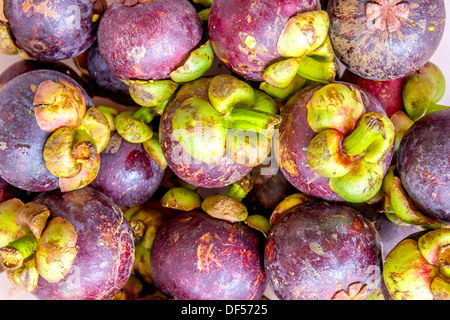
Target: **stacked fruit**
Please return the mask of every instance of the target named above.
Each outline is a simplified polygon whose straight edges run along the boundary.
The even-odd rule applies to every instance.
[[[41,299],[204,299],[257,300],[266,297],[285,300],[450,299],[450,107],[439,104],[445,93],[445,77],[438,65],[430,61],[443,37],[446,18],[444,0],[389,1],[319,0],[270,1],[240,0],[33,0],[2,0],[0,8],[0,53],[21,58],[0,74],[0,268],[14,286]]]

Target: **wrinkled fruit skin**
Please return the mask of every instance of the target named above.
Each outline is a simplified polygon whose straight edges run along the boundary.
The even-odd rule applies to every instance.
[[[129,86],[117,77],[117,76],[108,65],[103,58],[100,53],[97,42],[95,42],[86,52],[76,58],[79,59],[82,55],[85,60],[85,67],[88,72],[89,83],[93,86],[95,94],[109,99],[120,104],[128,105],[132,106],[136,105],[129,93]]]
[[[450,223],[450,147],[450,109],[443,110],[434,112],[420,119],[411,126],[401,141],[397,158],[397,166],[404,189],[412,199],[423,211],[423,213],[443,223]]]
[[[283,109],[281,115],[283,119],[279,127],[279,147],[278,162],[280,165],[280,169],[291,184],[303,193],[329,201],[343,201],[343,199],[329,187],[329,179],[316,173],[307,165],[306,156],[306,151],[312,138],[316,135],[307,122],[307,110],[306,105],[315,91],[322,87],[322,85],[314,85],[306,88],[295,94],[288,102]],[[385,114],[384,110],[379,102],[370,94],[366,91],[354,85],[354,86],[360,90],[362,100],[367,112],[379,112]],[[386,165],[386,172],[393,156],[393,145],[392,149],[383,161]],[[340,82],[348,86],[348,83]]]
[[[168,78],[170,73],[181,65],[193,49],[199,45],[202,37],[202,30],[201,23],[193,6],[186,0],[156,0],[128,7],[117,1],[106,10],[101,20],[98,33],[98,42],[100,51],[107,64],[121,79],[129,79],[154,80]]]
[[[179,142],[173,135],[172,120],[175,113],[185,99],[190,97],[179,97],[177,96],[169,102],[161,117],[159,130],[160,144],[165,158],[170,169],[179,177],[189,183],[200,187],[213,188],[219,188],[227,186],[241,179],[251,171],[252,167],[241,165],[236,163],[225,153],[223,157],[219,161],[209,164],[198,161],[185,154]],[[195,93],[195,96],[208,101],[208,91],[209,81],[204,78],[202,78],[195,81],[203,82]],[[183,160],[188,156],[189,160]]]
[[[376,80],[389,80],[404,77],[422,67],[431,57],[440,43],[444,31],[445,21],[445,13],[444,0],[423,0],[406,2],[402,1],[404,6],[409,6],[409,11],[406,18],[398,18],[399,26],[396,31],[380,30],[374,23],[375,19],[367,19],[366,14],[367,4],[375,2],[367,0],[334,0],[329,2],[327,9],[330,19],[330,26],[329,33],[336,56],[343,64],[353,72],[365,78]],[[379,0],[374,3],[385,3],[389,1]]]
[[[66,219],[73,225],[78,236],[77,243],[79,250],[69,273],[64,279],[57,283],[49,283],[42,278],[39,279],[38,287],[32,293],[40,300],[93,300],[110,299],[125,283],[130,275],[134,260],[134,242],[131,229],[118,206],[101,193],[89,187],[69,192],[54,191],[43,193],[33,201],[47,206],[51,213],[51,217],[60,217]]]
[[[74,70],[64,63],[57,61],[48,62],[44,61],[28,60],[19,60],[11,65],[0,74],[0,88],[7,83],[7,82],[20,75],[27,72],[32,71],[44,69],[57,71],[65,74],[69,76],[73,79],[89,93],[89,89],[86,84],[81,78],[75,70]]]
[[[159,228],[152,246],[150,261],[152,273],[156,286],[164,292],[181,300],[241,300],[260,299],[265,289],[265,277],[263,268],[260,243],[256,233],[244,224],[240,223],[234,223],[214,218],[201,211],[189,211],[176,216]]]
[[[379,81],[364,78],[353,73],[346,68],[340,80],[340,81],[352,83],[366,90],[376,98],[381,104],[386,114],[389,118],[396,112],[402,110],[404,106],[402,95],[402,88],[405,78],[400,78],[391,80]]]
[[[101,154],[101,161],[99,173],[96,178],[92,183],[92,187],[102,192],[113,200],[118,206],[131,206],[141,204],[148,200],[152,197],[159,187],[163,177],[163,171],[144,149],[142,144],[130,143],[126,141],[117,134],[111,138],[107,147]]]
[[[19,0],[20,1],[4,0],[4,9],[6,17],[19,47],[23,49],[32,57],[36,59],[48,61],[61,60],[72,58],[89,48],[95,40],[97,27],[97,23],[92,21],[94,13],[93,8],[93,2],[89,0],[55,0],[50,2],[42,0],[35,1]]]
[[[258,81],[263,81],[263,71],[272,62],[281,57],[277,51],[277,41],[282,29],[289,18],[300,12],[320,10],[320,2],[316,0],[298,0],[286,2],[282,0],[257,2],[250,0],[215,0],[211,7],[209,22],[209,31],[211,43],[217,56],[233,71],[249,80]],[[255,39],[257,44],[254,48],[250,48],[245,45],[245,39],[249,35]]]
[[[50,173],[46,167],[43,156],[43,148],[50,134],[40,129],[33,111],[33,104],[34,94],[32,87],[37,86],[42,82],[48,80],[58,81],[63,80],[73,84],[83,92],[88,107],[93,107],[92,101],[84,90],[74,80],[62,73],[51,70],[36,70],[17,76],[0,89],[0,176],[10,184],[24,190],[36,192],[48,191],[58,188],[58,178]]]
[[[381,256],[378,236],[375,230],[365,218],[358,211],[343,205],[320,202],[309,206],[297,206],[289,210],[273,227],[266,243],[264,258],[265,270],[268,281],[277,297],[284,300],[331,300],[340,289],[346,291],[350,284],[359,282],[363,285],[368,285],[370,290],[376,279],[376,269],[381,267]],[[378,276],[382,272],[378,269]]]

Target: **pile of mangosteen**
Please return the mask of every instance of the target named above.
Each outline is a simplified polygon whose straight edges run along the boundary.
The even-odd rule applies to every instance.
[[[417,300],[450,300],[450,107],[440,104],[446,88],[444,72],[430,60],[443,39],[446,17],[445,0],[191,0],[0,0],[0,54],[18,57],[0,73],[0,270],[14,287],[39,299],[166,300]]]

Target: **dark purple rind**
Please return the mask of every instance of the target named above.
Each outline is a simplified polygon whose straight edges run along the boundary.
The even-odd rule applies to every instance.
[[[180,66],[194,49],[199,45],[202,37],[202,26],[197,13],[192,5],[186,0],[154,0],[149,2],[128,7],[118,1],[112,4],[105,12],[101,20],[98,33],[98,43],[101,54],[111,69],[122,79],[129,79],[154,80],[168,78],[170,73]]]
[[[404,188],[413,201],[423,210],[423,213],[443,223],[450,224],[450,109],[446,109],[431,113],[415,122],[408,130],[402,140],[399,147],[397,159],[397,168]]]
[[[126,141],[119,136],[112,139],[106,148],[101,154],[100,168],[97,176],[91,184],[92,187],[100,191],[112,199],[118,206],[132,206],[142,204],[151,198],[160,186],[164,172],[159,166],[144,149],[142,144],[130,143]]]
[[[266,242],[264,258],[265,270],[268,282],[279,299],[286,300],[330,300],[338,291],[343,290],[347,292],[349,285],[359,282],[363,285],[374,285],[375,281],[376,269],[381,270],[381,251],[378,234],[367,219],[350,207],[338,204],[330,204],[321,202],[306,206],[297,206],[287,212],[273,227]]]
[[[58,178],[50,173],[46,167],[43,155],[44,145],[50,134],[40,129],[37,124],[33,109],[33,103],[34,93],[31,86],[37,86],[42,82],[48,80],[58,81],[64,80],[74,85],[82,91],[86,101],[87,107],[93,107],[93,103],[83,88],[69,76],[53,70],[36,70],[17,76],[0,89],[0,176],[9,183],[18,188],[34,192],[40,192],[52,190],[58,188]]]
[[[410,7],[410,13],[407,19],[399,18],[401,25],[397,31],[391,32],[377,30],[366,18],[366,5],[373,0],[330,0],[327,9],[330,19],[329,35],[337,58],[354,73],[366,78],[374,80],[389,80],[404,77],[422,67],[431,57],[440,43],[444,32],[446,16],[444,0],[425,0],[409,1]]]
[[[94,87],[95,95],[102,96],[120,104],[131,106],[135,106],[137,105],[131,97],[129,91],[129,86],[119,78],[117,76],[104,60],[100,53],[97,42],[95,42],[86,52],[86,68],[89,73],[88,75],[91,85]]]
[[[288,181],[299,190],[304,193],[327,201],[345,201],[329,187],[329,178],[321,176],[316,173],[307,165],[306,156],[306,152],[310,142],[316,134],[311,128],[307,121],[307,110],[306,106],[315,91],[324,86],[323,84],[317,84],[307,87],[296,93],[286,104],[282,110],[282,120],[279,126],[279,148],[276,154],[280,168]],[[342,82],[338,82],[348,86],[350,85],[360,90],[363,104],[366,108],[366,112],[378,112],[386,114],[382,106],[373,96],[363,89],[355,85]],[[384,160],[386,173],[392,160],[394,152],[394,143],[390,152]]]
[[[265,279],[259,238],[254,231],[244,224],[240,223],[234,223],[214,218],[201,211],[193,211],[180,214],[171,219],[158,229],[152,247],[150,259],[150,265],[156,286],[162,291],[181,300],[257,300],[261,298],[265,288]]]
[[[63,192],[59,190],[43,193],[36,198],[34,202],[45,205],[51,213],[51,218],[60,217],[71,223],[77,233],[77,240],[78,252],[68,275],[58,283],[49,283],[40,276],[37,288],[32,292],[38,299],[45,300],[106,300],[111,298],[126,282],[130,275],[134,261],[134,242],[131,229],[122,212],[110,199],[101,193],[89,187],[86,187],[75,191]]]
[[[281,58],[277,51],[277,42],[282,29],[289,18],[300,12],[320,10],[320,0],[297,0],[287,1],[283,0],[267,1],[239,0],[215,0],[210,8],[209,27],[210,40],[216,55],[235,73],[249,80],[256,81],[263,81],[263,72],[267,66]],[[256,41],[256,48],[250,49],[245,44],[246,35],[251,35]]]
[[[93,1],[87,0],[54,0],[50,1],[42,0],[4,0],[4,12],[18,46],[24,50],[32,57],[39,60],[51,61],[69,59],[74,57],[81,53],[90,47],[95,40],[98,23],[93,23]]]
[[[19,60],[11,65],[3,71],[0,75],[0,87],[4,85],[9,81],[18,76],[24,73],[31,71],[44,69],[57,71],[65,74],[70,77],[76,81],[88,92],[89,89],[86,84],[78,74],[71,68],[67,65],[62,62],[58,61],[47,62],[43,61],[29,60]]]
[[[6,182],[4,179],[0,178],[0,203],[13,198],[17,198],[23,201],[24,202],[27,198],[27,192],[24,190],[15,187]]]

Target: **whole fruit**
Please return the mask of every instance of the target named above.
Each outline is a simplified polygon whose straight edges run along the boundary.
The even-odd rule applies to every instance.
[[[410,127],[402,139],[398,150],[397,165],[401,181],[406,192],[425,214],[443,223],[450,224],[450,165],[449,161],[450,147],[450,109],[445,109],[428,114],[421,118]]]
[[[58,178],[47,169],[43,154],[44,146],[52,133],[42,130],[38,124],[35,111],[38,105],[34,104],[37,88],[47,81],[57,83],[63,81],[79,91],[86,103],[86,108],[93,107],[92,101],[82,87],[70,77],[57,71],[43,69],[29,72],[20,75],[11,80],[4,86],[0,90],[0,176],[9,183],[21,189],[36,192],[48,191],[58,188]]]
[[[31,58],[41,60],[62,60],[72,58],[86,50],[91,46],[95,39],[96,35],[99,17],[104,9],[104,1],[78,0],[55,0],[50,2],[43,0],[30,2],[25,0],[16,1],[8,0],[3,0],[3,10],[12,34],[18,47],[26,52]]]
[[[235,223],[215,218],[199,210],[178,214],[158,229],[151,250],[150,262],[153,278],[157,287],[167,294],[182,300],[205,300],[210,299],[223,300],[241,300],[260,299],[265,289],[265,278],[260,251],[261,243],[256,233],[243,223]]]
[[[444,0],[420,0],[416,1],[384,0],[369,1],[351,0],[333,0],[328,3],[327,10],[330,20],[330,30],[329,35],[337,57],[350,71],[359,75],[364,78],[375,80],[390,80],[404,77],[422,67],[431,57],[439,45],[444,32],[446,17]]]
[[[265,246],[264,262],[266,275],[271,288],[279,299],[288,300],[319,300],[342,299],[366,299],[377,286],[376,279],[381,273],[381,250],[378,234],[368,221],[357,211],[345,205],[317,202],[309,205],[297,205],[287,211],[273,226]]]
[[[300,191],[314,197],[330,201],[365,202],[375,196],[380,187],[393,155],[395,130],[381,105],[371,94],[352,84],[340,82],[326,85],[316,84],[305,88],[293,95],[283,108],[281,114],[282,120],[279,127],[279,142],[277,158],[281,170],[289,182]]]

